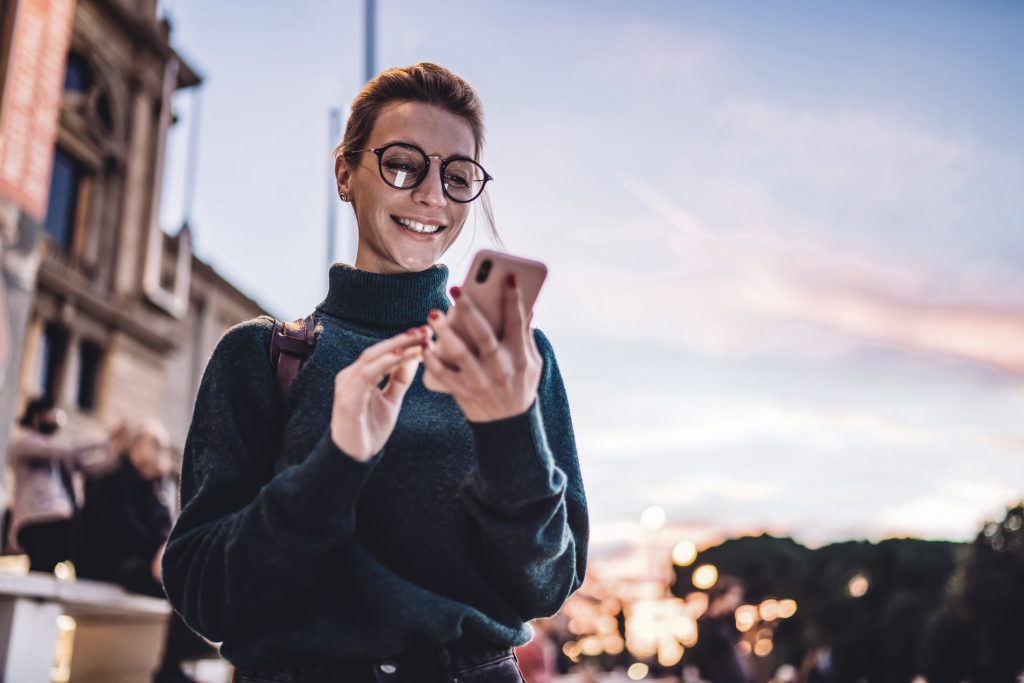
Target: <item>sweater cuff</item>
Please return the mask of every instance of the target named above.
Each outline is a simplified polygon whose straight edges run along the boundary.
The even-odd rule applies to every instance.
[[[295,467],[291,483],[294,488],[295,513],[306,518],[305,523],[315,525],[318,519],[327,523],[350,520],[359,493],[380,459],[380,453],[366,462],[358,461],[339,449],[332,439],[328,430],[313,449],[305,461]]]
[[[500,420],[485,422],[468,422],[475,439],[477,458],[477,476],[491,494],[506,494],[516,499],[531,498],[538,494],[548,493],[554,488],[553,473],[554,466],[544,430],[539,401],[535,401],[525,413]]]

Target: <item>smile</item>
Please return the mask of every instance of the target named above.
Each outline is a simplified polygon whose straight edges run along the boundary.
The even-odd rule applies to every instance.
[[[390,216],[395,222],[411,231],[422,234],[431,234],[443,230],[446,226],[420,222],[405,218],[396,216]]]

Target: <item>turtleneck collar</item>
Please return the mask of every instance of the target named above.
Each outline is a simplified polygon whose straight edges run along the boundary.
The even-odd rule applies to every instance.
[[[325,299],[317,306],[317,310],[362,327],[387,334],[395,334],[411,327],[424,324],[431,309],[448,310],[450,303],[446,291],[448,268],[440,263],[420,272],[383,274],[360,270],[346,264],[337,263],[331,266],[329,273],[329,290]]]

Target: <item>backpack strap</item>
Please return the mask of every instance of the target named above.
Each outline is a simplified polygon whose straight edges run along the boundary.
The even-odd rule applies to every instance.
[[[275,321],[270,343],[270,360],[275,370],[282,407],[285,407],[288,388],[306,361],[313,353],[315,345],[314,331],[315,325],[314,313],[305,318],[289,322]]]

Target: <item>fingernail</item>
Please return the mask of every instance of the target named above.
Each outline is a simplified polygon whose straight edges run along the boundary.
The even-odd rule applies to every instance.
[[[440,312],[436,310],[431,310],[428,314],[428,319],[432,320],[436,320],[440,318]]]
[[[461,288],[458,286],[453,286],[450,288],[450,292],[453,298],[454,299],[458,299],[461,295]]]
[[[506,278],[506,285],[510,288],[514,288],[516,285],[516,279],[514,273],[509,273]]]
[[[405,349],[401,348],[397,348],[393,350],[393,353],[398,356],[404,355],[403,354]]]

